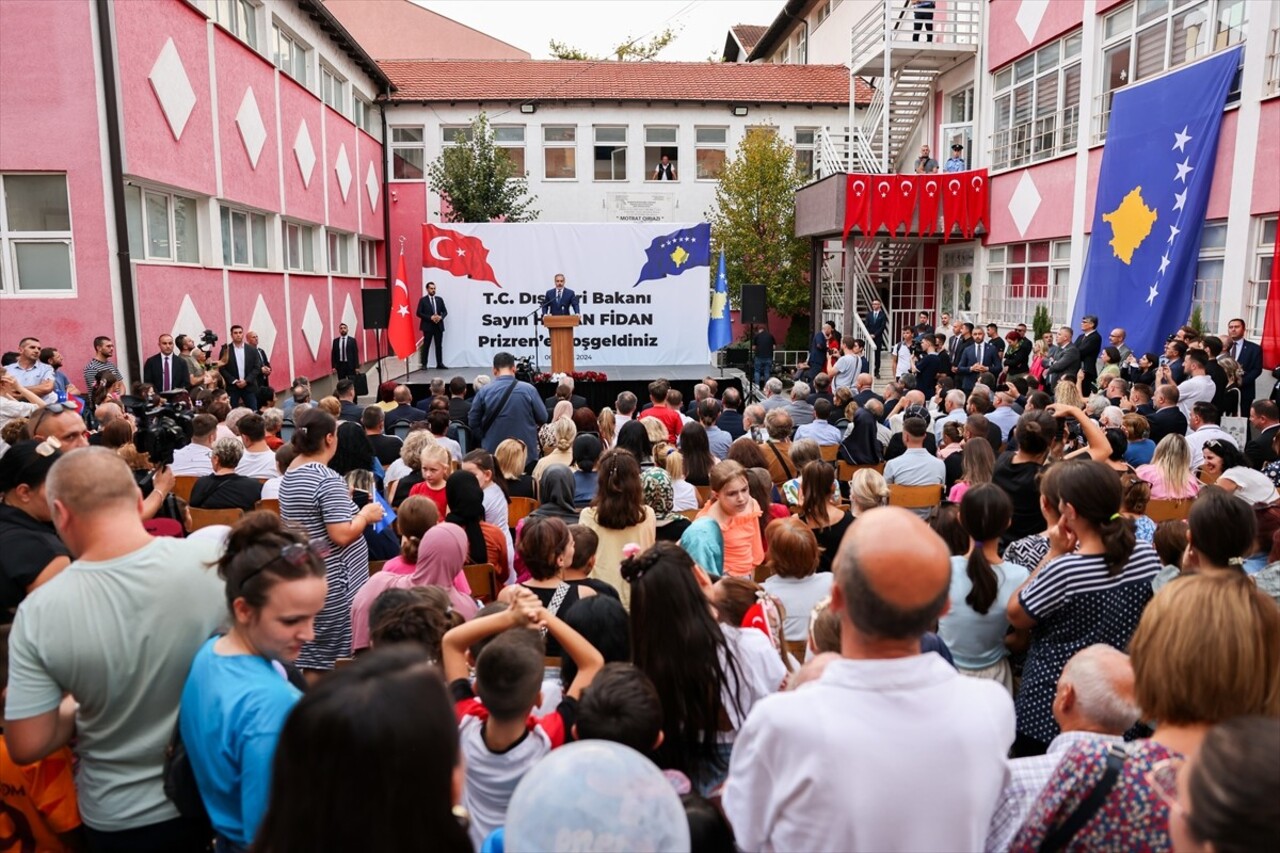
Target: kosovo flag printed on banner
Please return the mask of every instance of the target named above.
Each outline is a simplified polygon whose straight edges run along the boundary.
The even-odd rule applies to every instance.
[[[1122,326],[1127,330],[1127,343],[1135,352],[1160,351],[1165,337],[1185,322],[1189,314],[1202,229],[1210,191],[1225,100],[1242,57],[1239,46],[1152,81],[1128,86],[1115,93],[1098,183],[1091,239],[1073,317],[1073,327],[1086,314],[1097,315],[1103,327]]]
[[[643,281],[659,279],[672,275],[679,275],[689,268],[710,265],[710,225],[705,222],[689,228],[683,229],[655,238],[646,251],[646,261],[638,276],[636,287]]]

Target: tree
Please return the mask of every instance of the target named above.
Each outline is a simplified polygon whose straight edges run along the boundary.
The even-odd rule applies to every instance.
[[[506,151],[494,144],[494,134],[483,111],[471,122],[470,139],[445,148],[439,157],[429,165],[427,170],[430,184],[449,204],[444,219],[449,222],[487,222],[498,220],[509,222],[526,222],[536,219],[539,212],[531,207],[537,197],[528,195],[528,180],[518,170]]]
[[[804,183],[795,166],[795,150],[770,127],[749,132],[720,172],[715,205],[706,215],[712,226],[713,256],[724,250],[728,280],[733,298],[737,301],[742,283],[765,284],[768,304],[777,314],[788,316],[807,313],[811,299],[809,267],[810,251],[809,241],[794,235],[796,190]]]
[[[630,38],[618,45],[612,50],[609,59],[620,61],[644,61],[653,59],[678,36],[679,30],[668,27],[646,41]],[[602,61],[604,57],[595,56],[580,48],[552,39],[549,43],[549,50],[554,59],[571,60]]]
[[[1033,331],[1033,340],[1041,340],[1045,334],[1051,330],[1052,326],[1052,321],[1047,309],[1044,305],[1039,305],[1035,310],[1032,323]]]

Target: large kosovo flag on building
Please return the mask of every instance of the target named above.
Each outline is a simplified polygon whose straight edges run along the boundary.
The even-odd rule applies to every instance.
[[[678,230],[654,239],[646,251],[646,260],[640,272],[635,287],[642,282],[680,274],[691,267],[710,266],[710,224],[702,223],[692,227]]]
[[[1135,352],[1161,351],[1163,339],[1187,320],[1192,299],[1199,246],[1213,174],[1220,126],[1226,97],[1240,61],[1241,48],[1234,48],[1155,80],[1126,87],[1115,94],[1096,195],[1092,234],[1074,314],[1075,326],[1083,315],[1097,315],[1104,326],[1124,326],[1128,343]]]

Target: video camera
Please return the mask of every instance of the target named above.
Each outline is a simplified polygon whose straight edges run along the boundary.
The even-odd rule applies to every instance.
[[[134,445],[139,452],[148,454],[150,461],[156,465],[172,465],[174,458],[174,451],[188,445],[192,437],[194,413],[189,403],[183,401],[187,396],[185,391],[167,392],[160,404],[153,405],[147,399],[127,395],[120,398],[121,405],[134,416],[136,423]]]
[[[515,370],[515,375],[517,380],[532,384],[535,373],[530,359],[526,355],[516,359]]]
[[[199,338],[201,343],[200,348],[205,350],[208,354],[212,352],[218,341],[218,336],[210,329],[205,329],[201,334]]]

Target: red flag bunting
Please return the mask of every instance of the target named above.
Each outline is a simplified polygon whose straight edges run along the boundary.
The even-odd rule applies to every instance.
[[[943,232],[944,242],[948,242],[955,226],[960,226],[963,233],[965,213],[965,181],[957,172],[943,177],[942,208]]]
[[[919,193],[918,198],[918,236],[932,235],[936,231],[942,192],[942,182],[939,175],[929,175],[918,180]]]
[[[890,230],[895,235],[901,225],[905,234],[909,234],[912,217],[915,211],[918,189],[916,175],[900,175],[895,177],[892,204],[892,215],[890,219]]]
[[[415,339],[408,287],[405,258],[402,249],[392,292],[391,311],[388,326],[388,338],[396,357],[406,361],[415,350]]]
[[[843,231],[843,238],[847,240],[851,229],[856,226],[860,229],[862,236],[866,236],[870,230],[870,196],[869,177],[865,175],[855,175],[851,174],[846,176],[846,207]]]
[[[965,188],[966,200],[966,215],[963,231],[965,237],[970,238],[974,236],[978,223],[982,222],[989,230],[990,226],[986,221],[988,205],[988,185],[986,173],[981,171],[963,173],[967,180]]]
[[[489,281],[500,287],[493,271],[487,260],[488,252],[481,239],[430,224],[423,224],[423,266],[442,269],[456,276],[466,276],[479,281]]]
[[[869,235],[877,234],[882,224],[891,233],[893,229],[892,220],[895,210],[893,176],[878,176],[871,179],[871,198],[870,205],[871,209]]]
[[[1273,252],[1262,343],[1264,368],[1269,369],[1280,364],[1280,238]]]

